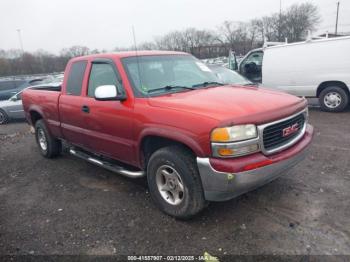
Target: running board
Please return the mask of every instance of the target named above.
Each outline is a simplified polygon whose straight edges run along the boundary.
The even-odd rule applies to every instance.
[[[70,147],[69,153],[73,155],[89,162],[96,165],[104,168],[111,171],[125,176],[131,178],[135,178],[142,177],[146,174],[142,171],[131,171],[119,166],[106,161],[101,160],[96,158],[94,158],[90,155],[84,152],[71,148]]]

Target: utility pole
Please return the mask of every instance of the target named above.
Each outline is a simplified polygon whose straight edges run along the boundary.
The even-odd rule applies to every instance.
[[[280,0],[279,16],[279,21],[278,36],[278,41],[280,41],[281,37],[281,24],[282,8],[282,0]]]
[[[280,8],[279,13],[281,18],[282,6],[282,0],[280,0]]]
[[[24,50],[23,45],[21,34],[21,29],[20,29],[15,30],[19,33],[18,34],[20,45],[22,52],[22,56],[24,54]]]
[[[339,7],[340,3],[338,0],[337,5],[337,11],[336,20],[335,31],[335,35],[337,35],[338,31],[338,25],[339,11]]]

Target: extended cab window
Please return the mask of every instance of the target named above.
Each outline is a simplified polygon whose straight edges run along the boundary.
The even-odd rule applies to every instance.
[[[69,74],[67,82],[66,93],[69,95],[74,95],[78,96],[81,95],[82,85],[83,80],[86,67],[87,63],[87,61],[79,61],[73,63]]]
[[[112,85],[117,86],[119,90],[118,79],[114,70],[111,64],[105,63],[93,63],[92,66],[90,74],[88,89],[88,96],[90,97],[94,97],[94,95],[95,91],[98,86],[107,85]]]

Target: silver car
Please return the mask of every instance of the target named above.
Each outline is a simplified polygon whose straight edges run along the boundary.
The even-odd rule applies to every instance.
[[[23,91],[29,88],[42,89],[46,89],[59,90],[61,86],[61,82],[56,82],[58,83],[53,83],[45,84],[29,87],[17,93],[7,100],[1,101],[0,102],[0,125],[7,124],[10,120],[15,119],[25,119],[25,114],[23,108],[21,96]]]
[[[23,119],[26,117],[25,116],[22,104],[21,95],[22,91],[14,95],[9,99],[8,100],[0,101],[0,125],[5,124],[11,119]]]

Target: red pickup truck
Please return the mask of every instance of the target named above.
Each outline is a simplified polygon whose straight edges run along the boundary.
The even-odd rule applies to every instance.
[[[266,183],[286,172],[292,166],[304,158],[313,136],[313,128],[308,123],[307,100],[290,95],[252,86],[223,85],[207,66],[189,54],[178,52],[148,51],[96,55],[74,58],[67,65],[61,91],[53,90],[25,90],[22,96],[24,108],[28,122],[35,128],[36,141],[43,156],[51,159],[60,154],[63,140],[69,147],[69,152],[92,163],[129,177],[147,177],[150,194],[159,208],[167,214],[180,218],[188,218],[202,210],[208,201],[221,201],[231,199]]]

